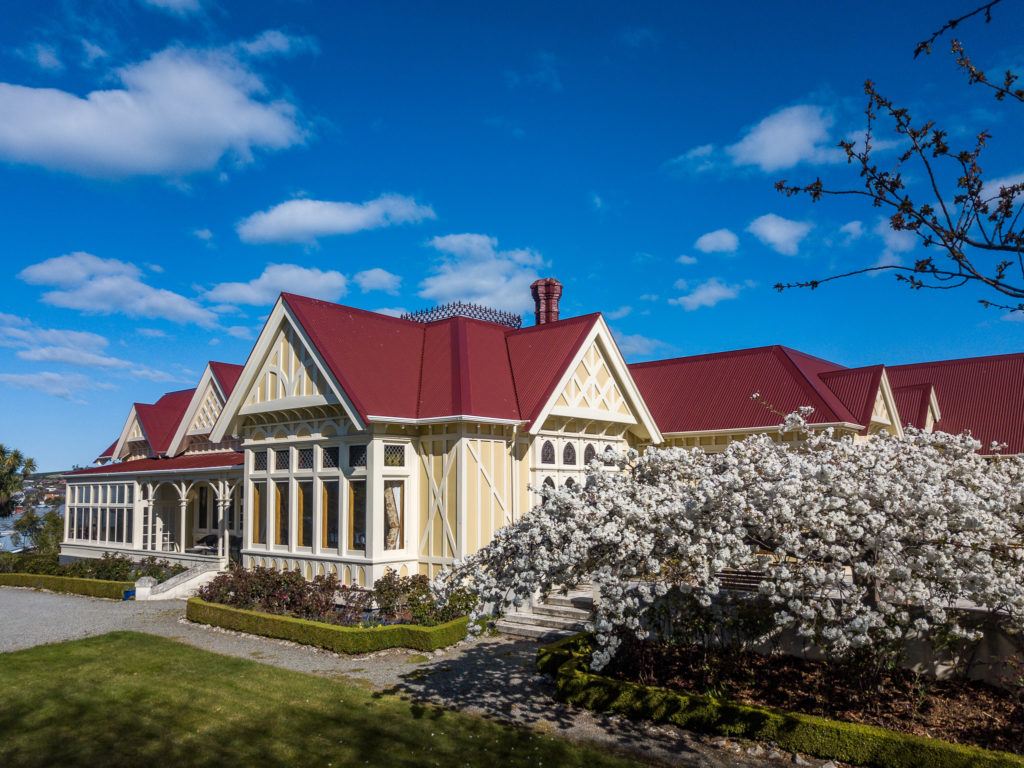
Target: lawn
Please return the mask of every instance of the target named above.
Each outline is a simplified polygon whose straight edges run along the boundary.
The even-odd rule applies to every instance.
[[[391,696],[379,695],[352,684],[320,678],[204,651],[166,639],[138,633],[116,633],[0,655],[0,764],[6,768],[25,766],[212,766],[235,765],[288,766],[488,766],[623,766],[632,764],[601,751],[531,731],[497,724],[477,717],[425,707]]]

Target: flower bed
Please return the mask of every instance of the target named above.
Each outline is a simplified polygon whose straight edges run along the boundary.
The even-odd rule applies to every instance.
[[[37,574],[15,573],[0,573],[0,586],[24,587],[118,600],[122,599],[125,591],[134,588],[134,583],[127,581],[116,581]]]
[[[163,581],[186,570],[184,566],[150,556],[136,561],[123,554],[105,553],[101,558],[85,559],[61,565],[56,554],[8,553],[0,556],[0,573],[14,573],[69,577],[77,579],[95,579],[107,581],[134,581],[144,576],[149,576]]]
[[[433,626],[422,626],[395,624],[370,626],[345,626],[231,607],[208,602],[200,598],[192,598],[187,602],[186,616],[189,620],[227,629],[310,645],[341,653],[351,654],[366,653],[392,648],[407,648],[423,651],[432,651],[453,644],[466,636],[468,619],[464,617]]]
[[[790,750],[877,768],[967,768],[1024,767],[1024,757],[895,731],[875,726],[836,721],[813,715],[791,712],[641,684],[596,674],[589,670],[591,647],[586,637],[574,637],[541,648],[538,653],[537,668],[554,678],[557,696],[562,700],[597,711],[610,711],[633,718],[672,723],[685,728],[706,733],[768,741]]]

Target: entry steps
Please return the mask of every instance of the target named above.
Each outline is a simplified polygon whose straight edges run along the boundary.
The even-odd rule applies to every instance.
[[[511,610],[495,623],[495,628],[501,633],[508,636],[541,641],[549,641],[584,631],[586,623],[591,620],[594,602],[592,589],[570,589],[567,594],[552,593],[545,599],[533,598],[529,604]]]

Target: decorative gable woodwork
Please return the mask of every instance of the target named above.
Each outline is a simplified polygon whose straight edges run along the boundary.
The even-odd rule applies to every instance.
[[[221,397],[211,382],[206,386],[206,391],[188,429],[188,435],[196,435],[207,434],[211,431],[223,408]]]
[[[581,416],[590,415],[595,418],[599,418],[603,415],[613,421],[634,420],[628,404],[596,340],[595,340],[585,352],[567,384],[554,403],[551,413],[557,415]]]
[[[244,408],[287,399],[294,401],[305,399],[314,399],[320,402],[336,402],[331,393],[311,354],[290,324],[284,323],[278,332],[260,369],[244,399]]]
[[[133,414],[131,423],[128,429],[127,436],[127,440],[130,441],[145,440],[145,436],[144,434],[137,416]]]

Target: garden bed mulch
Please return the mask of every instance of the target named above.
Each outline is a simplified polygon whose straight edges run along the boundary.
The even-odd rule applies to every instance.
[[[686,692],[708,693],[745,704],[765,706],[861,724],[878,726],[905,733],[1024,754],[1024,690],[1007,691],[976,681],[933,681],[903,670],[883,675],[879,683],[865,690],[852,674],[831,670],[826,664],[793,657],[744,654],[734,659],[709,686],[703,653],[687,648],[672,647],[646,652],[645,674],[640,674],[636,655],[621,653],[603,673],[616,678]]]

